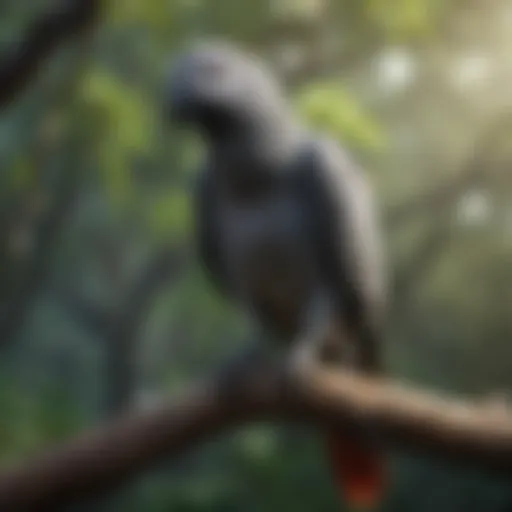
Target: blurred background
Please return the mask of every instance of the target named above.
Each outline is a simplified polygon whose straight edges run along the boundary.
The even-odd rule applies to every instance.
[[[237,311],[219,299],[203,275],[194,255],[190,226],[190,186],[201,150],[196,140],[179,135],[165,123],[162,111],[162,76],[174,54],[194,39],[213,36],[228,39],[265,57],[287,85],[290,99],[306,123],[331,134],[352,152],[365,169],[378,192],[386,232],[394,295],[386,338],[386,356],[391,374],[427,388],[484,397],[490,393],[506,393],[512,384],[512,173],[512,0],[106,0],[93,32],[63,43],[20,97],[0,111],[0,460],[5,466],[130,409],[149,407],[220,364],[242,345],[247,328]],[[299,427],[254,425],[216,439],[178,460],[164,462],[100,503],[88,505],[88,511],[207,512],[339,511],[316,431]],[[382,512],[512,512],[512,487],[473,468],[448,467],[435,460],[397,455],[393,465],[393,483]],[[53,8],[55,2],[2,0],[0,8],[0,51],[8,55],[23,39],[27,26]]]

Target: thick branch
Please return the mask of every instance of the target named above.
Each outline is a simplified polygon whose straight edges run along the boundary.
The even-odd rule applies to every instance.
[[[96,17],[99,9],[100,0],[61,0],[53,11],[40,19],[36,20],[27,30],[22,42],[4,55],[0,60],[0,108],[4,107],[14,100],[24,89],[37,73],[40,66],[55,50],[61,42],[88,28]]]
[[[277,366],[263,365],[248,372],[242,372],[228,379],[222,375],[191,388],[169,404],[159,409],[118,420],[70,442],[16,468],[0,471],[0,509],[21,511],[52,510],[56,507],[75,503],[112,489],[123,481],[163,458],[175,456],[228,427],[261,419],[304,421],[309,423],[330,424],[340,422],[357,434],[356,422],[365,422],[380,432],[382,440],[401,448],[435,455],[461,463],[473,463],[485,468],[512,474],[512,413],[494,412],[489,406],[467,404],[457,400],[444,399],[381,380],[375,382],[363,377],[344,372],[313,371],[309,378],[307,389],[294,385]]]

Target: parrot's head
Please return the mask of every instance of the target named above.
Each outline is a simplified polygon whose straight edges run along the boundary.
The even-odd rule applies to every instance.
[[[217,139],[226,136],[239,135],[263,127],[277,117],[282,116],[286,110],[286,103],[281,88],[269,70],[254,56],[246,54],[226,43],[199,44],[178,56],[171,67],[169,76],[165,83],[165,114],[177,123],[188,125],[206,135]]]

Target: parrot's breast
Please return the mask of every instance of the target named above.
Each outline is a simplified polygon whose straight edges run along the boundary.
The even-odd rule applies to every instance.
[[[285,336],[292,336],[297,329],[299,320],[306,302],[311,293],[314,281],[314,267],[313,260],[309,255],[299,206],[292,197],[275,194],[244,205],[228,204],[221,218],[223,239],[219,242],[241,297],[250,302],[262,322],[269,328]]]

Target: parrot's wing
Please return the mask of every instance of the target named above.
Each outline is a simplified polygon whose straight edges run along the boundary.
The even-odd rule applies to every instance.
[[[215,182],[213,177],[208,169],[204,169],[199,174],[196,182],[195,195],[195,224],[197,249],[200,261],[205,269],[207,274],[219,292],[223,294],[229,294],[230,288],[228,274],[226,267],[221,254],[219,243],[220,238],[219,233],[219,212],[217,204],[217,197],[215,189]]]
[[[338,302],[341,316],[354,337],[358,356],[357,367],[374,375],[382,372],[380,356],[380,319],[384,298],[384,279],[382,255],[374,203],[370,189],[364,177],[338,146],[333,143],[320,141],[310,145],[303,155],[297,175],[298,192],[317,266],[325,286]],[[336,485],[350,505],[357,507],[375,506],[382,498],[386,482],[385,460],[379,449],[369,440],[347,438],[344,430],[333,430],[328,433],[327,449]]]
[[[364,176],[336,143],[322,140],[312,142],[303,153],[297,178],[298,192],[317,266],[325,285],[334,296],[349,327],[363,338],[374,338],[382,317],[386,292],[382,249],[374,199],[370,188]]]

